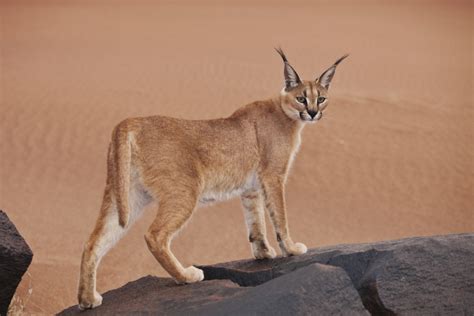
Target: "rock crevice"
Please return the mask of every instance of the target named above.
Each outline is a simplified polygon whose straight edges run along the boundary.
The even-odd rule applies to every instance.
[[[377,284],[377,274],[380,273],[383,268],[384,263],[389,261],[392,256],[392,252],[388,251],[378,251],[374,248],[369,250],[358,253],[336,256],[327,262],[327,264],[341,267],[346,271],[359,295],[364,306],[372,315],[396,315],[393,311],[385,307],[385,306],[379,296]]]

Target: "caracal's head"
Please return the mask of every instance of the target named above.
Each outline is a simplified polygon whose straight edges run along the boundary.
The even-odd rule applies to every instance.
[[[349,55],[346,55],[340,58],[317,78],[309,81],[301,80],[295,70],[289,63],[283,51],[279,48],[277,51],[283,59],[284,65],[285,86],[281,92],[281,102],[282,108],[287,115],[292,119],[309,123],[312,123],[322,118],[323,112],[327,107],[329,103],[328,90],[332,79],[333,79],[337,65]]]

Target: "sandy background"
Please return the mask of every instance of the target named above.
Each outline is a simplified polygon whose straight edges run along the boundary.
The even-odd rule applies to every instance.
[[[18,292],[26,301],[28,285],[34,289],[24,311],[31,313],[54,313],[75,302],[81,248],[97,216],[105,180],[105,159],[108,140],[113,126],[123,118],[158,114],[190,119],[202,119],[228,116],[241,105],[279,93],[283,83],[281,60],[272,48],[281,44],[302,78],[314,78],[345,52],[352,55],[339,67],[331,89],[332,102],[322,122],[305,128],[302,147],[289,180],[287,193],[290,227],[294,239],[313,246],[381,240],[412,236],[474,231],[473,68],[473,7],[472,2],[341,2],[266,2],[243,1],[170,4],[147,1],[2,1],[0,8],[2,24],[1,53],[1,130],[0,207],[6,211],[32,248],[35,258]],[[239,202],[235,200],[200,210],[174,243],[174,251],[184,264],[206,264],[250,257],[250,252]],[[105,291],[147,274],[166,275],[146,248],[143,235],[155,212],[152,206],[130,232],[103,261],[99,271],[98,289]]]

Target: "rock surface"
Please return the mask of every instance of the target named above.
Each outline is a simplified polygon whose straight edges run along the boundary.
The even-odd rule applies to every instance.
[[[326,315],[370,315],[365,309],[356,290],[353,286],[351,280],[345,271],[338,267],[331,266],[315,263],[274,279],[255,287],[248,287],[246,292],[230,300],[226,300],[201,308],[200,314],[207,315],[250,315],[254,314],[263,315],[309,315],[313,314]]]
[[[31,250],[14,225],[9,219],[5,212],[0,209],[0,315],[6,315],[8,307],[18,285],[31,262],[33,255]]]
[[[246,260],[201,267],[205,273],[205,281],[197,284],[179,286],[169,279],[148,276],[127,284],[121,288],[104,293],[104,305],[84,313],[89,314],[140,313],[214,315],[260,314],[273,315],[283,314],[304,315],[310,314],[333,315],[434,315],[474,315],[474,233],[432,237],[423,237],[367,244],[342,245],[313,249],[301,256],[258,261]],[[80,312],[74,305],[61,313],[67,315]]]

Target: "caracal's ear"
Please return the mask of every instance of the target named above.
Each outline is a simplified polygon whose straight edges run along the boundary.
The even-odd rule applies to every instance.
[[[327,89],[328,89],[333,78],[337,67],[339,63],[341,63],[345,58],[349,56],[348,53],[340,58],[329,68],[317,79],[316,78],[316,82],[320,83],[321,85]]]
[[[283,60],[284,64],[285,89],[287,91],[297,86],[301,83],[301,81],[297,73],[294,69],[289,63],[284,53],[281,48],[275,48],[275,49],[280,55]]]

